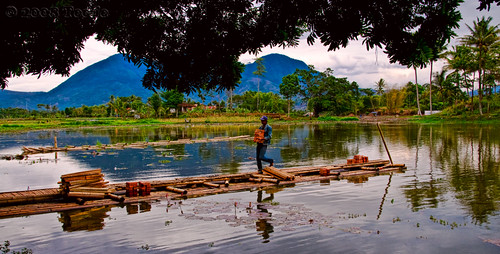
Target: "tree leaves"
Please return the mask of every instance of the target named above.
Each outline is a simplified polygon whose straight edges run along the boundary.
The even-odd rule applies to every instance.
[[[453,36],[452,28],[457,27],[460,17],[457,8],[461,0],[432,0],[420,1],[414,0],[396,1],[388,0],[372,1],[364,0],[356,2],[341,0],[295,0],[291,1],[271,0],[180,0],[176,1],[142,0],[127,2],[115,0],[64,1],[50,0],[39,2],[32,6],[33,2],[3,1],[5,11],[7,7],[51,9],[72,8],[81,10],[81,16],[48,15],[44,17],[12,17],[2,16],[0,19],[6,28],[0,41],[1,58],[10,59],[0,64],[0,87],[5,88],[7,84],[6,78],[28,74],[53,73],[67,75],[71,66],[80,61],[80,52],[86,39],[95,34],[98,39],[116,46],[119,52],[124,53],[134,64],[147,66],[147,71],[143,79],[144,86],[153,90],[177,88],[180,92],[191,93],[201,88],[221,90],[234,88],[241,77],[243,65],[237,61],[240,55],[247,52],[256,53],[265,46],[295,46],[302,35],[308,31],[307,41],[310,45],[318,38],[330,51],[347,46],[350,40],[362,38],[367,48],[382,47],[392,62],[398,62],[404,65],[422,65],[429,53],[434,52]],[[479,0],[489,6],[490,0]]]

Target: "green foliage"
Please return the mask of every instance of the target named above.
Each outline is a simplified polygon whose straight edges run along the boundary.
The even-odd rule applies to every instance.
[[[233,103],[237,106],[236,111],[239,112],[257,112],[256,104],[257,98],[261,101],[259,106],[261,112],[278,113],[282,113],[286,112],[287,106],[287,101],[283,99],[278,95],[271,92],[266,93],[251,91],[247,91],[242,95],[235,95],[233,98]]]
[[[180,105],[184,100],[184,94],[178,91],[179,90],[172,89],[174,90],[168,90],[160,93],[160,97],[162,98],[162,107],[166,109],[174,108],[177,109],[179,103]]]
[[[282,78],[282,82],[279,86],[280,90],[280,94],[288,101],[288,116],[290,115],[291,105],[292,98],[298,95],[301,91],[301,87],[299,83],[298,75],[296,74],[292,74],[285,76]]]
[[[403,106],[406,96],[406,89],[398,89],[392,88],[394,89],[389,89],[385,94],[386,102],[388,113],[392,114],[396,114],[400,111]]]
[[[0,252],[1,250],[2,254],[6,254],[10,253],[11,249],[9,248],[10,246],[10,241],[5,241],[3,245],[0,245]],[[30,249],[24,248],[20,251],[13,251],[12,254],[31,254],[34,252]]]
[[[375,87],[377,95],[382,95],[384,92],[384,88],[386,87],[386,83],[384,79],[381,78],[378,82],[375,83]]]
[[[148,99],[148,104],[154,111],[154,115],[155,117],[159,117],[160,107],[161,109],[162,103],[159,93],[155,93],[150,97]]]
[[[361,94],[358,86],[356,82],[350,82],[345,78],[337,78],[332,75],[332,70],[328,69],[324,72],[317,72],[312,65],[308,70],[299,70],[295,73],[298,75],[300,82],[306,87],[303,91],[303,96],[307,101],[309,110],[312,110],[315,116],[322,112],[327,111],[335,115],[346,115],[350,113],[357,114],[362,105],[360,101]]]

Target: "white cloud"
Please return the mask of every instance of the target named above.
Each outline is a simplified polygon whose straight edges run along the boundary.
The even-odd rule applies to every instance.
[[[37,75],[31,75],[7,79],[9,80],[8,87],[6,90],[21,91],[49,91],[70,77],[62,77],[61,75],[49,74],[43,74],[39,79]],[[85,68],[108,57],[117,53],[117,49],[113,46],[101,42],[96,40],[95,37],[91,37],[85,42],[85,46],[81,53],[82,61],[73,66],[69,74],[72,75]]]
[[[335,51],[329,51],[319,43],[309,46],[303,38],[297,47],[284,49],[277,47],[273,48],[265,47],[258,56],[274,53],[283,54],[295,59],[301,60],[310,65],[314,65],[317,70],[323,71],[327,68],[333,69],[336,77],[346,77],[351,81],[356,81],[362,88],[373,87],[375,82],[382,78],[391,86],[403,86],[409,81],[414,82],[414,71],[398,64],[391,64],[382,49],[367,51],[365,46],[359,41],[353,41],[345,48]],[[49,91],[68,78],[57,75],[44,75],[39,79],[31,76],[9,79],[9,85],[8,90],[27,91]],[[116,53],[116,48],[102,43],[91,37],[86,43],[82,54],[83,62],[79,63],[72,68],[71,75],[96,62],[104,59]],[[496,18],[500,17],[500,8],[493,3],[489,12],[485,11],[480,12],[475,9],[479,6],[478,0],[466,0],[459,9],[464,19],[460,23],[460,28],[455,31],[460,36],[470,33],[465,24],[471,25],[477,17],[488,16]],[[429,69],[418,70],[418,83],[424,83],[429,81]],[[256,55],[244,54],[239,58],[242,63],[253,62]],[[441,70],[444,62],[439,62],[434,65],[434,71]],[[456,44],[456,39],[451,41],[452,45]],[[498,20],[493,19],[493,24],[497,24]]]

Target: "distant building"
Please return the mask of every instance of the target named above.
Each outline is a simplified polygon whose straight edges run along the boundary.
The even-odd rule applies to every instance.
[[[190,111],[199,106],[197,105],[199,104],[184,103],[180,103],[182,104],[178,104],[178,108],[180,108],[180,112],[183,113]]]
[[[425,112],[424,110],[424,115],[429,115],[438,113],[442,112],[439,110],[433,110],[431,114],[431,111],[426,110]]]

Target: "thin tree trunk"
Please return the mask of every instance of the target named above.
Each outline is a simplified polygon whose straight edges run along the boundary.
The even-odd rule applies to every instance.
[[[418,110],[418,114],[419,116],[423,115],[421,113],[419,101],[419,93],[418,86],[417,75],[417,71],[416,67],[414,67],[415,77],[416,93],[417,106]]]
[[[479,72],[478,83],[478,87],[479,101],[478,99],[479,107],[479,111],[480,115],[483,115],[482,108],[482,97],[483,93],[482,84],[482,72],[480,68]]]
[[[474,109],[473,102],[474,94],[473,96],[474,90],[474,85],[475,75],[475,71],[473,74],[472,86],[471,91],[471,112],[473,112],[473,107]]]
[[[430,101],[430,113],[432,116],[432,75],[433,65],[433,61],[431,61],[430,64],[430,80],[429,85],[430,93],[429,97]]]
[[[289,98],[288,103],[288,119],[290,116],[290,101],[291,101]]]
[[[260,79],[258,79],[257,86],[258,90],[257,97],[257,107],[256,109],[258,113],[259,111],[259,101],[260,85]]]

